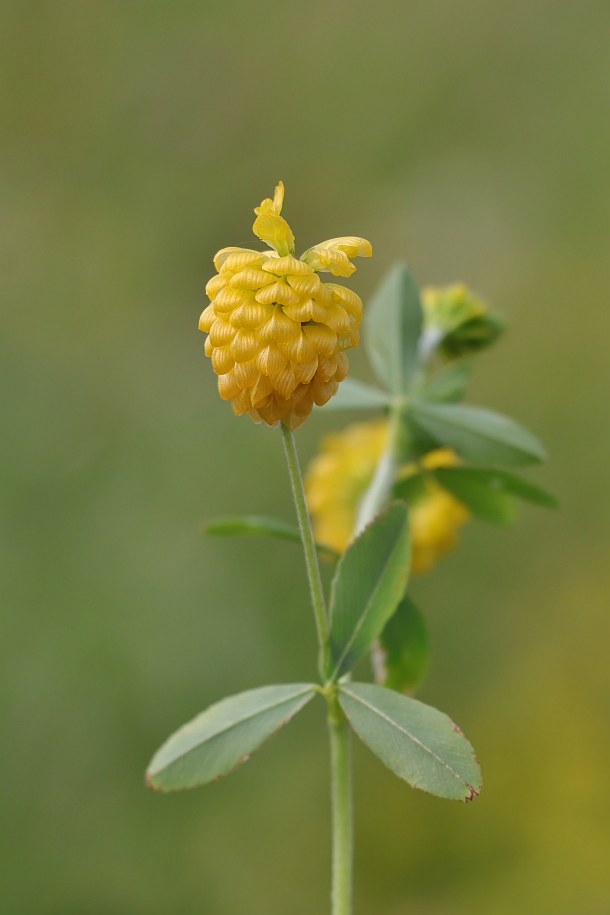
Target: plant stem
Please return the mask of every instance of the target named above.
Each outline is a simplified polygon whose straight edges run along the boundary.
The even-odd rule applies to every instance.
[[[319,645],[319,669],[321,677],[325,681],[329,649],[329,630],[326,607],[321,579],[316,546],[312,532],[309,514],[307,507],[295,439],[293,431],[281,424],[283,442],[304,552]]]
[[[335,684],[327,684],[323,691],[328,703],[328,723],[331,757],[332,856],[332,915],[351,915],[352,900],[353,819],[352,814],[350,736],[348,723],[337,699]],[[302,540],[319,643],[319,668],[322,679],[326,681],[329,655],[329,626],[316,548],[307,507],[294,433],[282,424],[282,437]]]
[[[328,722],[331,754],[332,849],[332,915],[351,915],[352,909],[353,815],[352,811],[350,735],[349,726],[335,695],[329,698]]]

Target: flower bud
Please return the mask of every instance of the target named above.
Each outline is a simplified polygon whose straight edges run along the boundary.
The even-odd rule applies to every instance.
[[[430,287],[423,290],[422,299],[424,314],[424,340],[428,341],[427,350],[439,349],[446,358],[457,358],[482,349],[488,346],[496,340],[504,329],[504,321],[497,313],[491,312],[485,302],[479,299],[462,283],[444,287]]]

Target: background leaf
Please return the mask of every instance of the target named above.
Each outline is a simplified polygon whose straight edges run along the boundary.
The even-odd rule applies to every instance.
[[[437,404],[418,401],[411,406],[410,417],[427,432],[435,437],[438,444],[452,447],[467,460],[518,465],[541,462],[546,456],[544,448],[535,436],[514,421],[487,409],[467,405]]]
[[[340,383],[338,391],[323,408],[326,411],[334,409],[378,408],[387,406],[391,400],[391,394],[375,386],[348,377]]]
[[[352,543],[339,561],[332,585],[330,608],[330,645],[331,667],[328,675],[337,677],[350,670],[380,634],[389,618],[394,612],[407,587],[410,558],[407,505],[396,501],[377,516]]]
[[[398,479],[393,488],[393,494],[395,498],[405,501],[408,505],[427,493],[427,471],[413,473]]]
[[[424,400],[436,402],[455,402],[461,400],[465,394],[472,372],[472,366],[465,362],[458,362],[450,365],[438,373],[423,385],[419,392],[419,396]]]
[[[482,784],[480,769],[472,747],[460,730],[445,714],[416,700],[373,684],[352,683],[340,686],[339,701],[354,730],[382,762],[413,787],[444,798],[460,800],[472,800],[480,792]]]
[[[516,496],[524,500],[543,507],[556,508],[558,504],[557,500],[553,495],[537,485],[517,475],[501,469],[457,466],[457,467],[436,468],[433,472],[443,485],[454,479],[466,480],[472,483]]]
[[[365,313],[365,327],[364,342],[370,362],[379,379],[395,394],[404,394],[418,363],[417,347],[422,328],[422,311],[419,290],[406,265],[398,264],[390,272],[370,302]]]
[[[383,686],[401,692],[405,692],[414,689],[421,681],[426,672],[429,661],[429,639],[424,619],[418,608],[409,596],[405,595],[394,614],[388,621],[380,637],[376,657],[380,664],[382,677],[381,682]]]
[[[436,473],[436,469],[430,472],[442,487],[450,492],[472,512],[478,518],[497,524],[510,524],[517,518],[517,504],[515,498],[505,491],[499,490],[472,479],[469,475]]]
[[[539,487],[520,477],[502,470],[483,468],[458,467],[436,468],[430,471],[440,485],[449,491],[461,501],[476,515],[486,520],[499,523],[508,523],[515,519],[516,513],[516,497],[544,507],[556,507],[556,501],[554,497]]]
[[[310,684],[291,684],[263,687],[238,694],[214,704],[174,733],[155,754],[147,770],[146,781],[150,787],[164,792],[195,787],[225,775],[244,762],[264,741],[285,724],[314,696],[315,688]]]

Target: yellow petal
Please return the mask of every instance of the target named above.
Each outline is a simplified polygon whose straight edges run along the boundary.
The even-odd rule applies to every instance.
[[[217,293],[228,283],[228,277],[218,274],[217,274],[208,281],[205,290],[207,296],[212,300]]]
[[[221,317],[217,317],[210,330],[210,341],[215,347],[220,346],[224,346],[231,342],[234,338],[236,333],[235,328],[227,321]]]
[[[293,340],[300,334],[300,327],[298,323],[286,314],[280,307],[274,309],[273,314],[267,323],[260,327],[259,334],[260,338],[265,344]]]
[[[233,372],[229,371],[228,373],[219,375],[218,378],[218,388],[220,397],[224,400],[229,400],[238,394],[239,394],[240,388]]]
[[[248,267],[240,271],[231,277],[230,282],[231,286],[254,291],[264,286],[273,282],[273,278],[268,272],[252,267]]]
[[[288,306],[284,308],[284,313],[295,322],[301,323],[311,321],[324,321],[326,317],[326,309],[318,304],[311,298],[296,305]]]
[[[309,275],[290,275],[286,278],[289,285],[300,295],[305,297],[309,297],[317,293],[320,288],[321,284],[319,276],[313,272]]]
[[[273,207],[276,213],[280,214],[282,209],[285,192],[283,181],[280,180],[277,185],[274,192]]]
[[[325,315],[322,321],[340,336],[349,332],[351,327],[351,321],[345,309],[340,305],[333,302],[328,308],[324,309]]]
[[[315,246],[315,249],[338,250],[344,253],[350,258],[362,256],[367,257],[372,256],[372,247],[370,242],[366,239],[360,237],[350,236],[329,239]]]
[[[254,301],[243,303],[230,314],[229,319],[232,325],[237,329],[250,328],[255,328],[265,323],[272,315],[272,311],[271,306],[265,305]]]
[[[307,339],[313,346],[317,354],[329,357],[333,355],[335,351],[337,342],[337,334],[325,325],[317,324],[312,324],[303,326],[303,333]]]
[[[322,406],[327,403],[338,390],[338,383],[333,380],[325,382],[316,382],[313,384],[314,400],[317,406]]]
[[[293,362],[307,362],[317,357],[317,352],[313,344],[307,339],[302,331],[295,339],[281,344],[280,348],[288,355]]]
[[[262,402],[273,390],[273,382],[267,376],[261,375],[251,391],[251,398],[253,406],[260,408]]]
[[[322,270],[330,272],[334,275],[348,277],[356,270],[355,266],[351,263],[350,258],[361,256],[372,256],[372,248],[369,242],[363,238],[351,236],[330,239],[311,248],[303,254],[301,259],[318,271]]]
[[[274,385],[275,389],[279,395],[286,399],[290,398],[299,383],[299,379],[290,365],[287,365],[285,369],[274,379]]]
[[[242,304],[254,301],[254,295],[252,292],[229,286],[225,286],[215,297],[213,301],[214,307],[218,313],[225,314],[232,311]]]
[[[352,290],[339,284],[327,283],[324,287],[332,293],[333,299],[341,304],[348,314],[355,318],[358,322],[361,319],[363,306],[360,297]]]
[[[213,324],[217,317],[213,302],[205,308],[200,317],[198,326],[200,330],[208,334]]]
[[[290,255],[294,250],[294,236],[287,222],[280,214],[282,209],[284,197],[284,183],[280,181],[276,187],[273,200],[266,197],[254,211],[257,217],[253,225],[253,233],[275,249],[280,256]]]
[[[290,227],[284,218],[271,210],[264,210],[259,206],[255,210],[257,217],[253,224],[252,229],[255,235],[275,249],[280,256],[291,254],[294,250],[295,238]]]
[[[312,380],[318,368],[319,361],[317,356],[314,356],[313,358],[307,361],[298,362],[294,360],[291,364],[291,368],[295,376],[301,384],[306,385]]]
[[[211,355],[212,366],[215,372],[219,375],[223,375],[229,372],[234,367],[234,360],[230,346],[223,346],[221,347],[215,347]]]
[[[236,379],[241,388],[248,388],[254,386],[258,379],[260,372],[256,364],[256,360],[253,359],[245,362],[237,362],[234,367],[233,372]],[[245,408],[244,412],[251,407],[251,400]]]
[[[256,365],[261,373],[273,379],[273,378],[281,373],[288,366],[288,359],[277,347],[270,345],[261,350],[256,359]]]
[[[234,358],[237,363],[242,362],[246,362],[254,358],[260,348],[260,343],[257,335],[254,331],[247,329],[239,329],[231,345]]]
[[[316,378],[323,382],[325,382],[335,378],[337,367],[337,356],[327,357],[320,356],[318,360],[318,369],[316,374]]]
[[[214,265],[217,271],[219,272],[225,264],[230,256],[234,254],[243,254],[260,256],[260,252],[255,251],[251,249],[247,249],[240,247],[226,247],[217,252],[214,258]]]
[[[302,276],[313,275],[313,268],[292,255],[287,255],[282,257],[270,258],[262,263],[262,269],[278,276],[286,276],[291,275]]]
[[[341,352],[336,355],[337,366],[335,378],[338,382],[342,381],[346,377],[348,373],[349,368],[349,364],[347,356],[342,352]]]
[[[299,295],[286,283],[278,279],[277,281],[265,286],[257,291],[255,297],[257,301],[264,304],[296,305],[300,300]]]

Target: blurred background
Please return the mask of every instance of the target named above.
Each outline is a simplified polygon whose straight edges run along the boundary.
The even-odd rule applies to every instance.
[[[416,594],[430,625],[434,656],[419,697],[451,713],[477,747],[487,784],[479,801],[464,807],[409,791],[361,746],[356,747],[357,915],[600,915],[609,911],[610,599],[610,436],[608,419],[610,78],[608,2],[462,0],[280,3],[131,0],[4,0],[0,18],[2,318],[1,352],[2,458],[1,778],[0,910],[8,915],[310,915],[327,911],[329,838],[326,740],[322,705],[314,704],[234,777],[189,794],[158,796],[144,790],[142,773],[152,753],[169,732],[211,702],[251,686],[313,677],[315,641],[301,554],[292,544],[203,539],[197,529],[203,517],[244,510],[293,518],[278,433],[239,419],[219,400],[197,323],[214,252],[224,245],[251,245],[252,208],[283,178],[288,189],[285,210],[301,250],[324,238],[353,233],[371,238],[376,256],[360,263],[352,284],[366,300],[393,261],[405,258],[422,284],[464,280],[509,318],[509,333],[479,361],[470,400],[511,414],[544,438],[552,460],[531,476],[561,497],[559,514],[524,508],[518,528],[494,529],[475,522],[463,531],[460,548],[417,582]],[[298,435],[304,461],[315,452],[321,434],[362,416],[319,412]],[[353,375],[366,379],[369,371],[360,352],[352,359]]]

